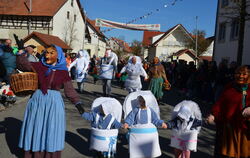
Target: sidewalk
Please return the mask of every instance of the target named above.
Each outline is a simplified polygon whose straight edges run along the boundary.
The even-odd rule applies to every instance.
[[[16,102],[13,104],[8,104],[7,106],[2,104],[1,102],[0,105],[0,112],[2,112],[9,108],[17,105],[21,103],[22,102],[23,102],[29,98],[30,96],[31,95],[27,95],[25,96],[16,96]]]

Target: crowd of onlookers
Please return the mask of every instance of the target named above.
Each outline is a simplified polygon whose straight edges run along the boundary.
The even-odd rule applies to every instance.
[[[198,98],[209,103],[214,103],[218,98],[223,90],[224,86],[230,82],[234,81],[234,75],[235,71],[238,66],[236,62],[229,63],[225,60],[218,64],[214,61],[208,61],[204,60],[198,64],[198,67],[192,62],[188,64],[185,61],[168,63],[170,62],[163,62],[168,78],[172,85],[177,88],[186,95],[187,98],[192,99]]]
[[[218,64],[214,61],[202,61],[196,66],[194,62],[188,63],[182,60],[178,62],[177,61],[169,62],[162,62],[162,65],[165,67],[166,75],[172,86],[177,88],[186,95],[186,97],[191,99],[198,98],[205,101],[209,103],[214,103],[219,96],[222,91],[224,86],[228,83],[232,81],[234,76],[234,72],[237,67],[236,62],[227,63],[227,61],[223,61]],[[9,38],[0,45],[0,90],[3,85],[9,84],[9,79],[11,74],[16,72],[16,56],[18,49],[12,46],[12,42]],[[90,59],[90,62],[88,70],[88,74],[93,77],[94,83],[98,80],[98,67],[100,60],[98,57],[94,56]],[[24,48],[27,55],[28,60],[32,62],[36,62],[40,60],[41,56],[40,54],[34,51],[35,47],[36,46],[30,45]],[[75,55],[65,54],[68,66],[78,57]],[[125,59],[120,59],[117,68],[118,72],[127,64]],[[126,78],[126,74],[124,74],[116,79],[120,82],[120,86],[123,87],[124,82]],[[143,66],[146,71],[150,68],[150,62],[144,61]],[[74,79],[74,66],[70,71],[72,79]]]

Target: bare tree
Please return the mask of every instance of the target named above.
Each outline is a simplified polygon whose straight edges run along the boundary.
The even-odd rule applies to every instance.
[[[197,34],[197,46],[198,44],[197,51],[197,56],[201,55],[202,52],[206,51],[209,46],[211,42],[209,41],[205,38],[206,34],[207,33],[203,30],[196,30],[192,31],[192,33],[193,35]],[[196,41],[196,36],[192,36],[193,40],[189,40],[188,39],[187,44],[186,46],[191,49],[195,50],[196,46],[195,42],[192,41]]]
[[[65,28],[64,38],[64,42],[68,44],[71,48],[73,46],[73,42],[78,40],[76,34],[77,36],[76,21],[76,16],[79,16],[76,14],[73,15],[75,16],[70,16],[68,20],[67,18],[65,23],[66,23],[64,30]]]
[[[131,45],[131,50],[134,55],[139,56],[143,56],[142,51],[142,42],[135,40],[134,40]]]
[[[234,20],[238,21],[239,27],[238,45],[237,54],[237,62],[240,66],[242,64],[242,60],[244,47],[245,29],[247,19],[248,20],[250,20],[250,14],[247,10],[248,7],[250,7],[250,0],[235,0],[233,4],[228,6],[224,8],[224,12],[220,13],[219,16],[227,18],[231,23],[233,19]]]

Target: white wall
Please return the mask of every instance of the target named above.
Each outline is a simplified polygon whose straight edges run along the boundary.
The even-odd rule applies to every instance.
[[[7,39],[7,38],[12,40],[12,45],[16,45],[16,43],[13,35],[14,33],[20,38],[18,39],[22,39],[26,37],[27,35],[28,37],[28,30],[26,29],[0,29],[0,39]],[[49,32],[46,30],[31,30],[31,34],[34,31],[46,34]]]
[[[73,48],[72,52],[77,52],[81,49],[83,48],[84,29],[85,25],[83,18],[80,12],[80,8],[79,8],[77,3],[76,0],[74,0],[73,8],[71,5],[71,0],[68,0],[61,8],[56,14],[53,19],[53,30],[52,35],[58,36],[60,38],[64,41],[65,39],[68,41],[69,41],[70,36],[74,35],[73,36],[73,41],[70,46],[71,46],[72,50]],[[71,12],[70,13],[70,19],[67,19],[67,11]],[[76,15],[76,22],[74,22],[74,15]],[[69,28],[74,28],[74,31],[70,31],[71,29]],[[69,43],[67,42],[67,43],[68,45]]]
[[[184,33],[180,29],[176,29],[173,33],[161,40],[158,44],[156,51],[156,56],[158,57],[163,56],[167,57],[180,50],[186,48],[186,40],[188,40],[188,39]]]
[[[216,38],[214,50],[214,59],[217,63],[221,62],[222,59],[226,59],[230,62],[234,61],[238,61],[237,60],[238,40],[232,40],[230,39],[231,27],[231,23],[230,19],[227,19],[221,16],[220,15],[217,19]],[[245,32],[244,47],[243,51],[242,64],[250,64],[250,26],[250,21],[247,21],[245,27]],[[224,42],[220,41],[218,41],[219,33],[219,27],[221,22],[225,22],[226,21],[227,22],[226,27],[226,35],[225,40]],[[226,10],[220,7],[221,6],[219,3],[219,15],[223,12]],[[248,7],[248,12],[250,12],[250,7]]]
[[[208,48],[207,49],[207,50],[200,54],[202,55],[199,56],[211,56],[212,58],[213,54],[214,42],[215,41],[212,41]]]

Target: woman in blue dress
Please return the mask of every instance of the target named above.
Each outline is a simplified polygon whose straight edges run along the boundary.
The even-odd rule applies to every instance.
[[[66,61],[61,48],[57,46],[53,45],[46,49],[46,53],[42,58],[40,62],[29,62],[25,56],[20,53],[17,59],[17,66],[19,70],[26,71],[35,71],[38,75],[38,89],[34,93],[29,100],[25,111],[23,123],[22,125],[19,143],[19,147],[24,150],[24,158],[61,158],[61,152],[64,148],[65,132],[65,117],[64,104],[63,99],[59,90],[62,87],[64,87],[64,92],[66,97],[69,98],[72,103],[75,104],[81,115],[84,111],[78,95],[75,90],[71,82],[71,78],[69,77],[66,65]]]

